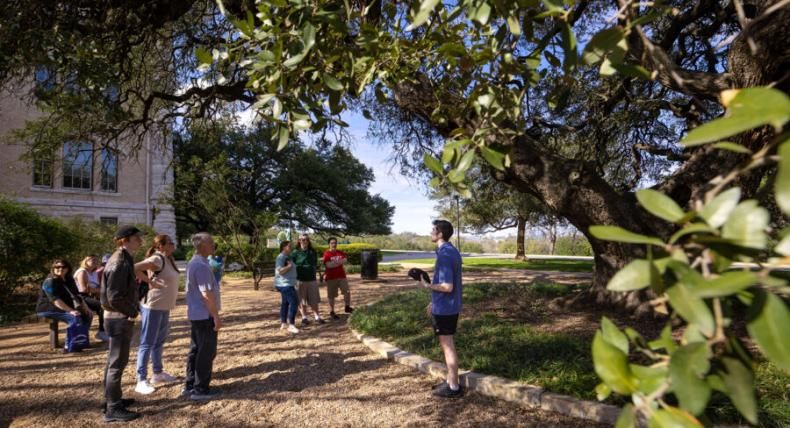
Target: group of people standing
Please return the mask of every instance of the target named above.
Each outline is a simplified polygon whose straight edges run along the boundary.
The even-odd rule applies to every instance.
[[[319,308],[320,298],[317,276],[318,256],[307,234],[301,234],[298,239],[298,246],[294,247],[290,241],[281,241],[280,246],[280,252],[275,262],[275,275],[274,282],[275,288],[282,296],[280,313],[281,329],[297,334],[299,330],[295,324],[296,311],[299,311],[302,318],[302,327],[311,323],[308,317],[308,309],[312,311],[315,322],[322,325],[326,321],[321,317]],[[340,319],[335,310],[335,301],[339,289],[343,293],[346,313],[352,313],[353,309],[350,304],[351,296],[344,267],[348,260],[344,252],[337,250],[337,239],[333,237],[328,240],[330,248],[323,255],[322,260],[325,267],[325,278],[327,286],[327,296],[330,307],[329,316],[333,319]]]
[[[122,398],[121,379],[128,362],[135,318],[141,316],[140,341],[137,355],[135,391],[141,394],[152,394],[158,385],[179,381],[164,370],[162,359],[164,345],[168,336],[170,311],[175,308],[179,285],[179,271],[173,258],[176,243],[167,235],[156,235],[143,261],[135,263],[132,255],[143,245],[142,232],[134,226],[121,226],[114,237],[117,248],[102,267],[97,256],[86,257],[73,275],[67,260],[59,259],[52,264],[51,272],[43,284],[37,308],[38,316],[60,320],[70,324],[83,322],[89,325],[94,313],[100,316],[99,331],[96,337],[110,342],[104,374],[104,421],[130,421],[142,415],[127,409],[135,400]],[[209,259],[217,248],[209,233],[196,233],[191,239],[195,252],[186,269],[186,294],[187,316],[191,325],[191,337],[182,396],[198,401],[214,399],[221,395],[219,390],[210,388],[218,334],[222,327],[220,281]],[[449,241],[453,233],[452,225],[447,220],[434,221],[430,237],[437,245],[437,259],[433,281],[422,271],[408,273],[423,286],[432,290],[432,300],[427,309],[444,354],[448,369],[447,380],[434,388],[434,395],[451,398],[462,396],[464,392],[459,383],[457,356],[453,340],[461,307],[461,255]],[[318,256],[307,234],[302,234],[295,249],[289,241],[282,241],[275,265],[274,287],[282,296],[280,312],[281,328],[298,334],[295,319],[297,310],[301,311],[303,325],[309,324],[308,310],[312,311],[315,322],[323,324],[318,305],[320,301],[317,279]],[[329,249],[322,255],[331,318],[338,319],[335,309],[335,299],[343,293],[346,314],[354,311],[344,266],[348,261],[346,254],[337,249],[337,238],[329,238]],[[141,296],[139,285],[141,281],[148,284],[148,290]],[[148,360],[152,362],[153,376],[148,377]]]

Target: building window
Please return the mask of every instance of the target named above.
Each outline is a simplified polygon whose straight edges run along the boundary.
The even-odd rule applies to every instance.
[[[46,187],[51,188],[53,183],[53,162],[51,156],[40,156],[33,159],[33,185],[39,187]]]
[[[91,143],[81,142],[70,142],[64,144],[63,171],[63,188],[84,189],[90,190],[92,186],[93,158],[93,147]]]
[[[117,226],[118,222],[118,218],[116,217],[100,217],[100,222],[102,225],[109,226]]]
[[[101,152],[101,178],[100,187],[102,191],[109,192],[118,192],[118,157],[117,152],[109,148],[104,148]]]

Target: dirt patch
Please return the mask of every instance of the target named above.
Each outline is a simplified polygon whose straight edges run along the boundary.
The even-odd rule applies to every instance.
[[[430,394],[432,379],[413,370],[385,360],[372,353],[351,335],[346,324],[347,316],[322,326],[310,326],[294,337],[280,332],[278,319],[280,295],[271,290],[270,280],[264,279],[261,291],[252,291],[251,280],[230,280],[223,289],[223,315],[227,326],[220,332],[218,355],[215,361],[213,386],[224,391],[223,399],[201,405],[177,398],[182,384],[167,385],[148,397],[133,393],[137,336],[133,340],[129,366],[124,374],[124,396],[137,399],[136,409],[145,416],[134,424],[141,426],[225,427],[302,425],[341,426],[522,426],[591,427],[592,423],[556,414],[534,410],[474,394],[456,401],[436,400]],[[80,354],[63,354],[49,349],[46,322],[0,327],[0,426],[90,426],[100,424],[102,395],[102,374],[106,358],[106,346],[98,344]],[[164,352],[165,371],[183,377],[189,341],[189,325],[181,300],[171,315],[171,333]],[[352,278],[351,285],[355,305],[374,301],[387,294],[410,288],[413,283],[400,274],[382,274],[384,281],[364,283]],[[485,274],[470,273],[468,280],[484,280]],[[533,274],[521,272],[521,279]],[[320,309],[328,310],[324,299]]]

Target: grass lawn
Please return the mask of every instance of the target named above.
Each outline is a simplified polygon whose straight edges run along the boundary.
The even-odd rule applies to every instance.
[[[579,291],[576,286],[547,283],[515,284],[470,284],[464,287],[464,306],[456,339],[461,368],[500,376],[541,386],[550,391],[595,401],[594,387],[600,382],[593,369],[590,350],[592,337],[600,319],[600,312],[591,309],[588,316],[579,316],[582,310],[550,309],[552,298]],[[437,361],[443,361],[443,356],[430,327],[430,321],[424,310],[430,299],[428,290],[420,289],[391,295],[371,306],[358,308],[351,320],[352,327],[367,334],[381,338],[401,348]],[[768,427],[790,426],[790,406],[787,393],[790,377],[769,362],[759,362],[756,368],[761,424]],[[710,415],[720,421],[743,422],[737,418],[737,412],[725,397],[720,396],[711,404]],[[618,405],[626,403],[622,397],[611,397],[607,402]],[[627,317],[618,321],[629,323]]]
[[[497,268],[538,270],[574,272],[591,272],[593,268],[593,262],[589,261],[567,260],[532,260],[522,261],[509,258],[470,258],[463,258],[463,268],[469,270],[477,270]],[[435,263],[435,258],[425,258],[423,259],[412,259],[399,261],[399,263],[408,264],[412,263],[431,264]]]

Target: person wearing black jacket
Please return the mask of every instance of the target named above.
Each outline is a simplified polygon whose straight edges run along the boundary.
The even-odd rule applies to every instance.
[[[128,421],[141,417],[139,413],[129,411],[125,408],[132,402],[122,398],[121,380],[123,372],[128,362],[134,322],[139,310],[139,301],[134,260],[131,254],[142,246],[142,232],[134,226],[122,226],[117,231],[114,238],[118,246],[108,262],[102,275],[100,300],[104,311],[105,329],[109,337],[109,350],[104,379],[105,395],[105,413],[103,418],[105,422],[120,421]]]
[[[43,283],[41,289],[36,307],[36,312],[39,317],[54,319],[65,322],[69,327],[80,319],[90,325],[92,313],[79,295],[77,287],[71,275],[71,266],[66,260],[58,259],[53,262],[50,274]]]

